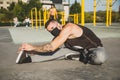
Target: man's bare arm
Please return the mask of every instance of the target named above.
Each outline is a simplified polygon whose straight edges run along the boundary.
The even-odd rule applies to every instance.
[[[52,47],[51,43],[43,44],[45,45],[36,46],[25,43],[23,44],[22,45],[19,49],[18,51],[22,50],[31,51],[44,52],[52,52],[53,51],[53,47]]]
[[[53,50],[52,49],[52,45],[49,43],[39,46],[34,46],[34,51],[41,52],[52,52]]]
[[[44,52],[50,52],[54,51],[58,48],[63,44],[64,44],[64,43],[67,39],[69,36],[70,34],[71,36],[71,30],[73,30],[69,27],[65,26],[63,30],[60,32],[59,36],[56,37],[52,42],[39,46],[35,46],[28,44],[23,44],[21,49],[23,50],[30,51]],[[69,25],[68,24],[68,26],[69,26]]]

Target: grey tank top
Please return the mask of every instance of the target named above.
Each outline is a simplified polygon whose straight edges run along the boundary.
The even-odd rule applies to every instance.
[[[72,39],[67,39],[65,43],[64,42],[65,46],[66,47],[72,49],[74,45],[75,46],[80,46],[86,49],[94,48],[98,48],[96,47],[101,46],[102,47],[103,46],[100,39],[89,29],[86,27],[84,27],[80,25],[78,25],[82,30],[83,28],[83,32],[82,36]]]

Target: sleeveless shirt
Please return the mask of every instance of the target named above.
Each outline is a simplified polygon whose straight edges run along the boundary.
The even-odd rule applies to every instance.
[[[80,25],[77,25],[83,30],[83,34],[79,37],[71,39],[67,39],[64,44],[65,44],[65,47],[72,49],[73,46],[80,46],[86,49],[94,48],[98,48],[96,47],[100,46],[102,47],[103,46],[100,39],[93,33],[95,32],[93,32],[89,29],[86,27],[84,27]]]

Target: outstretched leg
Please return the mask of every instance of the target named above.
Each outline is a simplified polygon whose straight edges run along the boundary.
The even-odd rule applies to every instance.
[[[60,48],[60,49],[52,53],[42,53],[41,55],[41,53],[38,55],[33,55],[31,56],[32,62],[41,62],[54,60],[58,59],[62,59],[65,58],[65,55],[71,53],[78,53],[75,51],[71,50],[67,48]]]

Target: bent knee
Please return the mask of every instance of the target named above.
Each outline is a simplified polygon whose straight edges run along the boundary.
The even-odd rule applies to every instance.
[[[106,61],[107,57],[105,54],[98,54],[93,58],[92,59],[92,63],[98,65],[102,64]]]
[[[100,65],[98,64],[103,64],[106,60],[105,59],[101,59],[97,58],[93,60],[93,64]]]

